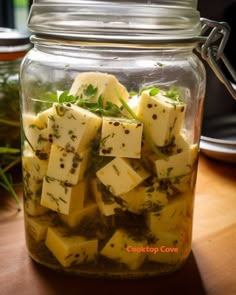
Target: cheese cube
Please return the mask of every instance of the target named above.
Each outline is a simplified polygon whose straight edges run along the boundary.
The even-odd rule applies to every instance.
[[[48,121],[50,117],[51,116],[53,111],[53,107],[47,109],[43,111],[42,111],[37,114],[38,119],[47,127],[48,125]]]
[[[117,230],[101,251],[100,254],[106,257],[119,263],[124,263],[129,269],[134,270],[138,269],[141,266],[145,259],[146,255],[146,253],[141,251],[142,248],[146,247],[148,241],[144,240],[138,241],[134,238],[131,237],[129,233],[128,233],[123,230]],[[137,251],[132,251],[132,248],[136,250]],[[140,249],[140,251],[137,250]]]
[[[159,232],[170,231],[175,229],[181,227],[186,217],[187,211],[187,202],[186,198],[180,196],[178,197],[173,197],[173,201],[172,199],[165,207],[157,212],[152,212],[147,214],[147,218],[146,221],[148,227],[154,236],[157,236]]]
[[[84,177],[84,173],[87,167],[89,152],[88,150],[83,152],[77,153],[70,152],[58,146],[53,144],[51,148],[47,172],[47,176],[75,185]]]
[[[99,170],[96,174],[99,179],[109,190],[113,195],[118,196],[128,192],[134,188],[148,177],[149,177],[149,173],[142,167],[138,161],[121,158],[117,157]]]
[[[100,148],[100,152],[99,150],[100,155],[109,156],[121,157],[134,158],[140,158],[141,154],[141,146],[142,136],[143,124],[137,121],[130,119],[121,118],[103,117],[102,131],[101,135]]]
[[[165,159],[160,159],[155,161],[156,169],[158,178],[160,179],[167,178],[172,178],[178,176],[182,176],[188,174],[192,171],[194,162],[196,161],[198,150],[198,148],[196,144],[189,146],[189,149],[177,154],[170,156]]]
[[[24,150],[22,159],[22,163],[23,169],[25,169],[30,175],[32,177],[39,180],[44,178],[43,177],[47,174],[46,173],[48,165],[48,161],[46,160],[40,160],[30,148],[30,150],[28,149],[29,150]]]
[[[50,150],[50,144],[48,140],[48,129],[47,129],[45,124],[36,116],[32,114],[23,114],[23,120],[22,120],[24,132],[26,138],[35,152],[43,151],[47,154]]]
[[[81,208],[82,210],[84,203],[84,199],[85,195],[83,190],[84,184],[83,182],[79,182],[76,186],[72,186],[69,184],[47,176],[44,179],[43,184],[41,200],[41,205],[42,205],[54,211],[68,215],[73,209],[76,205],[76,209]]]
[[[182,127],[186,108],[186,104],[174,100],[165,96],[160,93],[154,96],[150,96],[150,89],[142,92],[139,106],[137,111],[137,115],[140,121],[144,123],[144,132],[145,136],[151,140],[155,145],[160,146],[164,146],[168,144],[174,136],[178,135]]]
[[[98,248],[98,240],[94,239],[88,240],[81,236],[75,235],[69,235],[63,228],[49,227],[47,232],[46,241],[46,245],[58,261],[65,267],[71,267],[78,264],[86,263],[90,262],[94,260],[97,254]]]
[[[122,195],[121,197],[125,202],[125,207],[131,212],[138,214],[140,214],[144,212],[156,212],[162,209],[163,206],[167,205],[168,201],[167,196],[165,193],[159,191],[159,188],[157,183],[150,186],[145,186],[141,185],[135,188],[131,191],[127,193]]]
[[[108,216],[115,214],[115,209],[120,208],[121,208],[120,204],[116,203],[116,202],[113,195],[109,194],[111,193],[109,192],[102,191],[102,185],[97,179],[93,179],[91,184],[92,190],[92,192],[98,207],[100,211],[103,215]]]
[[[82,96],[82,98],[89,98],[89,102],[97,102],[99,97],[102,96],[103,102],[103,107],[106,107],[106,104],[108,101],[120,106],[121,104],[118,97],[119,96],[123,98],[126,102],[128,100],[129,94],[124,86],[119,82],[115,76],[110,74],[97,72],[85,72],[77,75],[73,83],[69,93],[75,96]],[[95,91],[91,94],[87,91],[91,85],[93,90]]]
[[[98,207],[97,204],[90,204],[83,208],[78,210],[72,210],[68,215],[60,214],[59,215],[60,219],[71,228],[78,227],[80,224],[85,218],[90,220],[93,219],[93,218],[97,212]]]
[[[49,209],[45,207],[40,205],[40,201],[37,199],[25,198],[24,201],[24,209],[25,213],[31,216],[39,216],[44,214],[48,212],[49,210]]]
[[[154,244],[150,244],[150,248],[158,249],[158,251],[154,253],[154,251],[148,253],[148,260],[160,263],[175,264],[179,261],[180,261],[183,254],[183,237],[180,231],[174,231],[170,232],[159,232],[157,236],[156,235],[157,240]]]
[[[49,117],[48,123],[49,141],[69,151],[76,152],[81,152],[88,149],[92,141],[96,135],[99,128],[102,122],[101,118],[87,110],[70,103],[60,104],[55,103],[53,106],[52,113]]]
[[[47,232],[48,227],[53,225],[55,221],[55,215],[51,214],[46,214],[37,217],[33,217],[27,216],[25,218],[26,230],[35,241],[39,242],[43,240],[45,240]]]

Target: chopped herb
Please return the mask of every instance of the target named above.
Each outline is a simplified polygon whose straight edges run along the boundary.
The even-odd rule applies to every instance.
[[[154,96],[158,94],[160,91],[161,90],[155,87],[154,87],[150,89],[149,94],[150,96]]]
[[[116,165],[112,165],[113,168],[118,176],[120,175],[120,171],[118,169]]]

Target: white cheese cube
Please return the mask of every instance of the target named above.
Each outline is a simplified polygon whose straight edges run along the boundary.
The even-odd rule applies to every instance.
[[[50,108],[49,108],[45,110],[38,113],[37,116],[42,123],[47,127],[48,125],[48,121],[53,112],[53,107],[52,107]]]
[[[83,189],[84,184],[79,183],[75,186],[72,186],[69,184],[47,176],[44,179],[43,184],[41,200],[41,205],[42,205],[54,211],[68,215],[73,209],[76,203],[76,208],[83,208],[84,202],[84,192],[81,193],[81,184]]]
[[[127,193],[122,195],[121,197],[125,202],[125,206],[129,211],[137,214],[141,214],[145,212],[156,212],[162,209],[163,206],[167,205],[168,201],[167,196],[165,193],[159,191],[159,184],[156,183],[150,186],[145,186],[141,185],[135,188],[131,191]]]
[[[98,207],[97,204],[92,203],[81,209],[77,210],[72,210],[68,215],[60,214],[59,215],[60,219],[66,224],[70,227],[73,228],[78,227],[80,224],[84,219],[88,220],[92,220],[96,214],[97,212]]]
[[[95,260],[98,250],[98,240],[94,239],[88,240],[81,236],[75,235],[69,235],[63,228],[49,227],[47,232],[46,241],[46,245],[58,261],[65,267],[71,267],[78,264],[87,263]]]
[[[24,209],[25,213],[31,216],[39,216],[44,214],[48,212],[49,210],[49,209],[45,207],[40,205],[40,201],[37,199],[26,198],[24,201]]]
[[[148,227],[155,237],[160,232],[175,230],[177,228],[181,227],[186,217],[187,207],[187,200],[186,198],[182,196],[177,196],[179,197],[173,197],[173,199],[165,206],[160,210],[157,212],[152,212],[147,214],[147,219],[146,219]]]
[[[132,238],[130,234],[129,234],[123,230],[117,230],[101,251],[100,253],[104,256],[119,263],[124,263],[129,269],[134,270],[138,269],[141,266],[145,259],[146,255],[146,253],[141,251],[137,251],[138,248],[139,249],[146,247],[148,241],[144,240],[138,241],[136,239]],[[136,251],[132,251],[132,248],[136,250]]]
[[[93,195],[96,202],[100,211],[103,215],[108,216],[115,214],[115,209],[120,208],[121,208],[120,204],[116,203],[115,199],[113,195],[109,196],[109,198],[107,197],[107,193],[102,191],[102,185],[97,179],[93,179],[91,184],[92,190]]]
[[[117,157],[99,170],[96,174],[99,179],[109,190],[113,195],[118,196],[128,192],[134,188],[148,177],[149,177],[149,173],[142,167],[138,161],[121,158]]]
[[[51,214],[47,214],[36,217],[25,216],[25,221],[26,229],[27,231],[34,240],[38,242],[41,241],[45,240],[47,232],[48,227],[53,225],[55,221],[55,215]]]
[[[138,106],[140,102],[140,97],[137,95],[133,95],[135,96],[130,97],[127,102],[127,103],[129,107],[133,112],[135,115],[137,112]],[[123,106],[119,109],[121,109],[122,113],[125,117],[132,118],[133,118],[129,111],[125,108]]]
[[[39,200],[41,196],[43,180],[33,177],[28,171],[23,168],[23,174],[24,192],[25,198],[29,198],[33,200]]]
[[[178,176],[182,176],[188,174],[192,171],[193,167],[193,165],[197,157],[198,150],[198,146],[195,144],[189,147],[189,149],[174,155],[170,156],[165,159],[160,159],[155,161],[156,169],[158,178],[160,179],[167,178],[172,178]]]
[[[38,117],[32,114],[23,114],[23,125],[24,133],[28,142],[29,142],[31,146],[36,153],[40,151],[44,151],[45,153],[49,153],[50,149],[50,144],[48,140],[48,130],[46,127],[45,123],[41,121]]]
[[[89,111],[69,103],[63,104],[53,104],[52,114],[48,117],[49,141],[69,151],[76,152],[81,152],[88,149],[92,141],[96,135],[99,128],[103,120],[98,116],[94,114]]]
[[[51,148],[47,172],[47,176],[75,185],[76,184],[83,179],[85,170],[86,170],[88,161],[89,151],[85,151],[78,153],[70,152],[58,146],[53,144]]]
[[[128,100],[129,94],[124,86],[119,82],[115,76],[110,74],[97,72],[85,72],[77,75],[70,90],[69,94],[76,96],[82,96],[82,98],[89,98],[89,102],[97,102],[101,94],[103,101],[103,107],[106,107],[106,104],[108,101],[120,106],[121,104],[118,97],[119,96],[123,98],[126,102]],[[93,89],[97,89],[93,94],[88,97],[86,94],[86,91],[90,85]]]
[[[137,121],[130,119],[121,118],[103,117],[102,131],[101,135],[100,148],[99,154],[105,156],[125,157],[130,158],[140,158],[141,154],[141,146],[142,138],[143,124]]]
[[[46,174],[47,169],[48,165],[48,160],[40,160],[31,149],[26,149],[28,150],[24,150],[22,159],[22,163],[23,169],[25,169],[30,175],[32,177],[36,179],[43,179],[43,178]]]
[[[174,264],[181,260],[183,253],[183,237],[180,231],[174,231],[170,232],[159,232],[157,236],[156,235],[157,240],[154,244],[150,244],[150,248],[156,249],[156,252],[149,252],[148,255],[148,260],[160,263]]]
[[[140,121],[144,123],[144,130],[145,136],[151,140],[155,145],[160,146],[164,146],[168,144],[174,136],[180,133],[183,123],[186,108],[186,104],[179,102],[173,100],[159,93],[157,95],[153,96],[150,95],[150,89],[142,92],[139,106],[137,111],[137,115]]]

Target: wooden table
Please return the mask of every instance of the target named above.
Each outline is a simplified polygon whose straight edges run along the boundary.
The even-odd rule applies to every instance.
[[[9,199],[1,195],[0,202],[0,295],[29,295],[92,294],[122,294],[146,294],[150,295],[165,294],[184,294],[199,295],[203,294],[222,295],[236,295],[236,166],[211,160],[201,155],[199,165],[196,193],[192,252],[187,262],[182,269],[168,276],[149,279],[125,281],[98,279],[92,279],[64,276],[36,264],[29,258],[25,245],[24,237],[23,212],[17,212],[15,203],[9,203]]]

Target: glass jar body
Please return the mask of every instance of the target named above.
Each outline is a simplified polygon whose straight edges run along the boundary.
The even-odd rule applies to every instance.
[[[20,148],[20,119],[19,96],[19,74],[20,64],[22,60],[21,58],[16,59],[12,60],[1,60],[1,53],[0,55],[0,116],[0,146],[9,146],[17,148]]]
[[[191,249],[191,239],[195,182],[197,169],[198,147],[201,126],[202,104],[205,88],[205,72],[200,60],[192,53],[193,45],[177,47],[160,48],[131,46],[97,45],[55,42],[49,43],[40,41],[35,43],[35,48],[30,51],[23,61],[21,71],[22,106],[23,170],[26,241],[30,254],[34,260],[49,267],[70,273],[88,276],[100,276],[130,278],[152,276],[171,272],[179,268],[187,258]]]

